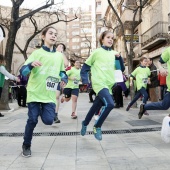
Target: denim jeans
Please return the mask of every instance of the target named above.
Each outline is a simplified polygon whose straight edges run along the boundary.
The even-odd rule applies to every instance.
[[[143,103],[145,103],[146,104],[148,99],[148,95],[146,90],[143,86],[140,90],[138,90],[134,98],[129,104],[130,108],[141,96],[142,94],[143,97]]]
[[[170,92],[167,92],[164,97],[162,101],[158,102],[152,102],[144,105],[144,110],[165,110],[169,109],[170,105]]]
[[[28,103],[28,118],[27,123],[25,129],[24,137],[24,141],[23,144],[29,146],[31,145],[32,135],[33,137],[33,131],[36,126],[38,122],[38,117],[40,116],[42,120],[43,123],[47,125],[52,125],[53,121],[54,121],[55,113],[55,109],[56,105],[53,103],[46,103],[34,102],[30,102],[32,103]]]
[[[100,110],[100,108],[102,108],[100,114],[99,119],[96,121],[94,126],[97,127],[101,127],[104,121],[107,117],[110,112],[114,107],[114,103],[112,95],[110,94],[108,89],[106,88],[105,88],[100,91],[95,99],[93,104],[86,116],[85,120],[84,121],[84,125],[87,126],[91,120],[94,115],[96,111]]]

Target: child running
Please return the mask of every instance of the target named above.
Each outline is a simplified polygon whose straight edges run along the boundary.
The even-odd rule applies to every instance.
[[[22,75],[26,75],[30,73],[30,75],[27,87],[27,92],[28,114],[28,118],[27,123],[25,129],[23,147],[22,145],[23,151],[22,155],[25,157],[31,157],[31,150],[30,150],[33,133],[35,127],[38,122],[38,117],[40,116],[44,124],[48,125],[52,125],[55,117],[56,97],[56,92],[59,81],[62,88],[67,82],[67,77],[64,71],[64,63],[62,53],[56,51],[54,47],[57,37],[57,33],[56,29],[52,27],[47,27],[42,32],[42,47],[32,53],[23,66],[20,71]],[[61,77],[62,79],[60,83]]]
[[[15,81],[20,82],[20,79],[17,77],[16,77],[8,72],[5,67],[6,63],[3,55],[0,54],[0,99],[1,97],[2,91],[4,84],[5,80],[5,76],[9,78],[10,80],[14,80]],[[0,113],[0,117],[4,117],[4,115]]]
[[[68,83],[65,87],[63,91],[64,96],[62,97],[61,102],[63,103],[64,101],[68,102],[72,97],[72,111],[71,118],[73,119],[77,119],[77,116],[75,112],[76,112],[77,102],[78,97],[79,93],[79,89],[80,73],[80,63],[79,61],[75,61],[74,65],[75,66],[70,69],[70,71],[69,69],[66,73],[68,77]]]
[[[93,129],[94,135],[97,140],[102,140],[102,136],[101,127],[110,112],[114,107],[114,102],[112,96],[112,87],[114,86],[115,82],[115,55],[119,53],[113,50],[113,35],[110,31],[106,31],[102,33],[100,37],[100,41],[101,47],[93,51],[89,58],[86,61],[82,68],[81,73],[82,83],[84,84],[88,84],[88,74],[87,74],[91,69],[91,72],[92,86],[97,96],[93,104],[82,123],[81,135],[84,136],[86,133],[87,127],[91,120],[97,110],[99,111],[101,107],[100,115],[98,119],[95,123]]]
[[[132,84],[133,78],[137,78],[136,79],[137,92],[134,98],[128,105],[126,109],[126,111],[129,111],[130,107],[142,96],[143,96],[143,103],[147,103],[148,97],[147,91],[146,90],[147,84],[150,84],[150,79],[149,77],[151,73],[149,68],[145,65],[147,65],[147,58],[145,57],[141,57],[140,60],[140,66],[139,66],[131,73],[130,78],[130,86],[132,86],[133,82]]]
[[[167,76],[166,80],[167,86],[167,92],[164,97],[162,101],[158,102],[153,102],[146,104],[141,104],[140,106],[140,110],[138,115],[139,119],[141,119],[143,115],[146,112],[144,111],[151,110],[165,110],[169,109],[170,105],[170,73],[169,75],[170,69],[170,47],[168,47],[162,54],[159,61],[158,62],[157,67],[159,70],[161,75],[163,76]],[[167,63],[168,70],[164,69],[161,64],[164,64]]]
[[[59,105],[59,99],[62,89],[60,85],[60,83],[59,83],[57,88],[56,95],[56,117],[54,119],[55,124],[56,123],[60,123],[61,122],[58,117]],[[56,45],[56,49],[57,51],[62,53],[66,50],[66,46],[62,43],[60,43]],[[66,69],[67,68],[69,63],[68,62],[68,61],[65,55],[63,54],[64,65]]]

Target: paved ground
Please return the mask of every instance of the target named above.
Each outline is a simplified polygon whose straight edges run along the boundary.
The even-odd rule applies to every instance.
[[[163,118],[170,112],[168,111],[150,111],[150,116],[145,116],[139,121],[137,115],[138,109],[133,108],[128,112],[125,111],[125,107],[121,109],[113,109],[104,124],[101,130],[105,130],[107,134],[103,134],[103,140],[100,142],[96,140],[92,134],[87,135],[83,137],[79,134],[81,127],[81,123],[91,105],[88,101],[88,93],[82,93],[79,98],[77,111],[78,115],[78,119],[73,121],[70,117],[71,111],[71,102],[62,104],[59,115],[62,123],[49,126],[43,125],[40,119],[35,131],[35,136],[32,142],[32,157],[28,158],[23,158],[21,155],[21,148],[23,140],[23,134],[27,117],[27,108],[18,108],[17,103],[11,103],[10,106],[15,111],[7,112],[8,111],[1,112],[6,115],[4,118],[0,118],[0,170],[170,170],[170,144],[165,144],[160,137],[160,129]],[[94,119],[88,127],[88,131],[92,131]],[[129,100],[124,100],[125,106],[126,106]]]

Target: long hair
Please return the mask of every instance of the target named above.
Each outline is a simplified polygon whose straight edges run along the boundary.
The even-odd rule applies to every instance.
[[[55,29],[57,32],[56,28],[55,28],[51,26],[49,27],[44,28],[41,34],[43,36],[45,36],[47,32],[50,28]],[[41,46],[44,45],[44,41],[45,40],[41,39]]]

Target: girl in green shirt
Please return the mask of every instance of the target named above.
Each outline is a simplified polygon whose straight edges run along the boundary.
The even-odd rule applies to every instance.
[[[88,71],[91,70],[92,76],[91,75],[92,86],[97,96],[93,104],[82,123],[81,135],[84,136],[86,133],[87,126],[91,120],[97,110],[101,109],[100,115],[98,119],[95,123],[93,128],[93,132],[96,139],[98,140],[102,140],[102,136],[101,127],[110,112],[114,107],[114,102],[112,96],[112,87],[114,86],[115,82],[115,56],[118,55],[119,57],[118,52],[117,52],[113,50],[113,33],[109,32],[110,31],[106,31],[101,34],[100,39],[101,48],[94,50],[83,66],[81,72],[82,83],[84,84],[88,84]]]

